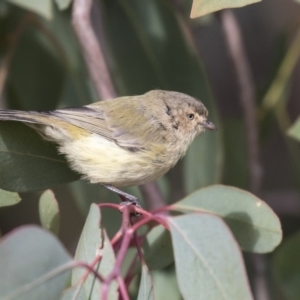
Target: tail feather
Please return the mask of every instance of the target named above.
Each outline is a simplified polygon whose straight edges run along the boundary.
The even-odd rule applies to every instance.
[[[67,130],[63,130],[67,123],[56,118],[51,116],[49,112],[24,111],[12,110],[0,110],[0,124],[2,120],[3,121],[18,121],[23,122],[27,125],[31,127],[46,140],[57,142],[57,143],[65,141],[70,138],[69,132]]]
[[[46,119],[43,115],[44,114],[32,111],[28,111],[8,110],[0,110],[0,120],[7,121],[18,121],[27,123],[40,124],[47,124]]]

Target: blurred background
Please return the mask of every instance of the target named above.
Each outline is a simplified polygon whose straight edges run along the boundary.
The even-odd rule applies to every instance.
[[[287,135],[287,131],[300,114],[300,70],[298,60],[300,53],[300,2],[291,0],[268,0],[231,11],[243,44],[244,63],[249,67],[254,116],[249,126],[249,111],[242,101],[243,88],[240,75],[236,69],[235,60],[239,55],[232,52],[229,45],[230,31],[226,30],[226,15],[223,11],[193,20],[189,18],[191,1],[169,0],[135,1],[100,0],[95,2],[92,11],[93,24],[102,48],[118,95],[137,95],[153,89],[162,89],[183,92],[200,99],[208,107],[210,118],[220,128],[217,133],[209,132],[197,138],[182,161],[168,174],[159,180],[158,184],[166,203],[171,203],[200,188],[216,183],[222,183],[251,191],[271,206],[282,221],[284,236],[283,244],[271,254],[260,257],[245,253],[247,269],[257,299],[300,299],[300,150],[298,142]],[[69,106],[80,106],[99,100],[71,24],[71,6],[61,12],[55,5],[50,9],[38,6],[29,8],[18,1],[0,1],[0,107],[27,110],[46,110]],[[119,202],[115,195],[97,186],[81,181],[70,182],[76,177],[67,175],[52,187],[60,206],[61,216],[60,237],[70,252],[74,251],[91,202]],[[20,189],[22,201],[17,205],[0,209],[0,228],[3,235],[21,224],[39,223],[38,208],[38,198],[42,189],[38,185],[34,188]],[[107,210],[103,215],[103,223],[111,236],[119,227],[121,218],[118,213]],[[249,130],[257,133],[257,145],[249,144]],[[134,187],[126,190],[142,199],[139,190]],[[3,183],[0,188],[11,190],[9,184]],[[255,167],[250,156],[254,146]],[[28,168],[28,174],[41,176]],[[21,142],[32,143],[25,138]],[[47,168],[38,171],[48,173]]]

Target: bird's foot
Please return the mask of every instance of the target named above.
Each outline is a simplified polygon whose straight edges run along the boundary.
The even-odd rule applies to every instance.
[[[109,184],[100,184],[103,186],[119,195],[122,201],[120,204],[121,207],[126,207],[124,206],[132,205],[136,208],[141,208],[141,206],[139,203],[138,198],[119,189]],[[134,212],[130,214],[132,214],[136,216],[140,216],[140,214],[136,212]]]

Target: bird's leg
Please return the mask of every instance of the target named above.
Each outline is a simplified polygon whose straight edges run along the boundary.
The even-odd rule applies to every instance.
[[[101,184],[101,185],[110,190],[118,194],[122,200],[123,201],[122,205],[127,205],[132,204],[137,207],[140,208],[141,208],[141,205],[139,203],[138,198],[130,194],[126,193],[123,191],[109,184]]]

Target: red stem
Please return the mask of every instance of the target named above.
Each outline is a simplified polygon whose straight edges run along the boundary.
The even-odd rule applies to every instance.
[[[107,300],[109,284],[116,278],[121,276],[120,273],[121,267],[130,243],[132,232],[131,228],[129,228],[130,222],[130,208],[126,205],[123,210],[123,218],[121,230],[122,231],[124,236],[123,237],[120,249],[113,269],[112,271],[104,281],[102,287],[102,295],[101,299],[103,300]]]
[[[130,299],[127,291],[125,283],[122,277],[120,276],[118,276],[117,279],[119,286],[120,293],[121,297],[122,300],[128,300]]]

